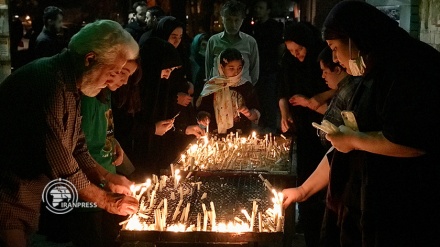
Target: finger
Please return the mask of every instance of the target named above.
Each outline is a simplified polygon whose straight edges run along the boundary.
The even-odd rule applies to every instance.
[[[166,119],[168,120],[163,120],[162,123],[164,125],[166,125],[174,122],[174,119]]]
[[[131,193],[130,189],[125,187],[126,186],[121,186],[120,192],[118,192],[127,196],[131,195]]]
[[[283,207],[286,208],[293,202],[293,199],[291,197],[287,197],[283,203]]]
[[[123,155],[119,154],[118,155],[117,157],[113,163],[113,165],[118,166],[122,164],[123,160]]]

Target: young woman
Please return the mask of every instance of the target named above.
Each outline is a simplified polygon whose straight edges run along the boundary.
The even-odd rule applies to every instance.
[[[336,61],[346,68],[349,74],[364,77],[355,93],[351,109],[352,119],[357,122],[358,131],[341,125],[337,133],[327,134],[327,138],[337,150],[324,157],[315,172],[300,187],[284,190],[287,205],[294,201],[303,201],[328,184],[327,209],[331,217],[326,217],[326,225],[330,226],[323,234],[327,246],[440,246],[440,179],[440,170],[438,165],[440,145],[440,134],[436,129],[440,124],[438,116],[440,85],[440,53],[428,45],[413,38],[393,20],[373,6],[361,1],[343,1],[333,8],[324,23],[324,37],[332,50]]]
[[[307,23],[300,22],[286,25],[284,36],[284,41],[287,50],[282,59],[280,76],[279,103],[281,114],[281,128],[283,133],[290,130],[296,139],[297,151],[296,155],[297,165],[297,178],[299,183],[304,182],[316,168],[325,152],[325,150],[316,134],[316,129],[313,128],[312,122],[321,122],[323,115],[314,111],[331,97],[328,97],[319,104],[315,104],[309,108],[302,107],[297,101],[299,97],[314,98],[313,102],[317,102],[318,95],[326,94],[329,90],[325,82],[322,77],[322,73],[317,60],[318,55],[325,46],[325,44],[316,28]],[[318,246],[318,242],[321,229],[322,218],[324,214],[325,206],[324,200],[325,193],[321,192],[306,202],[299,203],[299,225],[303,230],[306,243],[308,247]]]
[[[118,121],[130,123],[127,133],[123,133],[130,137],[131,141],[124,142],[129,147],[124,147],[127,151],[132,162],[136,170],[132,175],[134,180],[138,182],[144,181],[146,176],[153,173],[159,175],[160,169],[169,166],[169,159],[173,159],[169,153],[172,150],[167,147],[169,130],[173,128],[174,124],[173,116],[176,114],[170,106],[172,100],[169,96],[170,83],[168,79],[171,73],[177,68],[181,66],[181,61],[178,53],[174,47],[167,42],[157,38],[150,38],[140,50],[142,77],[138,87],[132,90],[132,96],[126,99],[134,104],[132,107],[134,114],[126,114]]]
[[[234,48],[227,48],[217,57],[219,75],[209,80],[205,85],[197,102],[198,118],[201,123],[205,126],[209,124],[209,129],[216,131],[221,134],[229,133],[231,131],[235,132],[239,129],[244,133],[250,133],[252,126],[252,122],[258,123],[260,115],[256,94],[251,83],[243,79],[242,74],[244,60],[240,52]],[[208,116],[216,116],[211,122]]]

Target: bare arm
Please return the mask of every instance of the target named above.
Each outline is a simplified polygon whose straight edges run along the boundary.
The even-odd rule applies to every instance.
[[[315,101],[320,105],[322,105],[324,104],[331,99],[335,95],[336,91],[335,89],[331,89],[318,94],[314,95],[311,99]]]
[[[352,150],[361,150],[376,154],[384,155],[394,157],[417,157],[426,153],[422,150],[417,149],[410,147],[397,144],[390,141],[384,137],[382,132],[363,132],[355,131],[345,126],[339,126],[340,132],[332,134],[327,134],[326,137],[338,151],[346,153]]]
[[[328,185],[329,181],[329,176],[330,168],[328,160],[327,155],[325,155],[315,170],[303,184],[295,188],[291,188],[283,190],[285,200],[283,204],[284,208],[288,206],[293,202],[301,202],[307,200],[311,196],[321,190]]]

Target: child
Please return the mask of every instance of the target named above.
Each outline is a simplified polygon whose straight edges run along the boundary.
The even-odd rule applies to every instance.
[[[216,60],[220,52],[227,48],[236,48],[241,52],[245,62],[243,65],[243,78],[248,81],[250,81],[254,86],[257,82],[259,77],[259,53],[256,40],[252,36],[240,31],[241,26],[246,15],[246,7],[244,3],[235,0],[231,0],[226,2],[221,8],[220,13],[224,27],[224,31],[213,35],[209,38],[206,50],[205,68],[206,78],[211,78],[218,75],[217,72],[218,69]]]
[[[244,133],[249,133],[252,127],[252,122],[257,123],[260,117],[257,99],[253,86],[250,82],[242,78],[244,60],[240,52],[234,48],[227,48],[219,55],[217,59],[219,76],[214,77],[205,84],[199,99],[196,105],[199,112],[198,117],[199,123],[205,126],[209,125],[209,129],[216,130],[219,134],[223,134],[240,130]],[[215,116],[215,121],[210,121],[210,116]]]

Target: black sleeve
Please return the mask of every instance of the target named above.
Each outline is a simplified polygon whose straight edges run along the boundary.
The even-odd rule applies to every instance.
[[[250,82],[246,82],[241,88],[239,91],[242,95],[244,98],[244,100],[247,108],[248,107],[250,109],[255,109],[261,112],[257,94],[255,89]]]
[[[279,99],[283,98],[287,98],[287,99],[292,95],[289,95],[290,92],[288,84],[289,84],[289,61],[288,56],[290,55],[286,53],[289,51],[286,51],[282,58],[281,64],[281,68],[277,76],[278,86],[278,95]]]
[[[215,119],[215,115],[213,103],[214,98],[213,97],[214,93],[209,95],[202,98],[201,103],[199,107],[196,107],[196,113],[198,113],[202,111],[208,112],[211,116],[210,124],[209,126],[210,130],[213,130],[217,128],[216,122]]]

